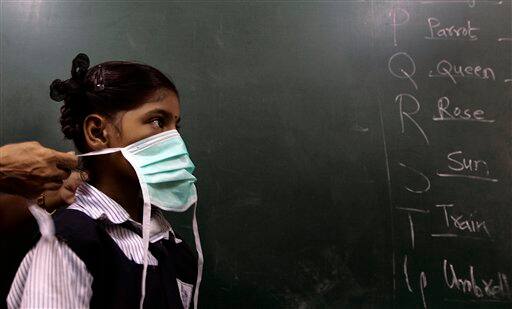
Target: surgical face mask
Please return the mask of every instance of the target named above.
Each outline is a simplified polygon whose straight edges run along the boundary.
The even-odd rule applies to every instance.
[[[182,138],[176,130],[170,130],[144,139],[122,148],[110,148],[79,155],[80,156],[91,156],[102,155],[120,151],[134,169],[139,179],[143,193],[144,194],[145,188],[151,204],[167,211],[175,211],[180,212],[185,211],[197,201],[197,194],[195,184],[196,179],[192,174],[195,168],[188,155],[188,152]]]
[[[142,309],[145,293],[145,280],[147,272],[147,263],[149,243],[149,235],[151,211],[151,204],[167,211],[182,212],[194,205],[193,228],[196,247],[198,254],[198,274],[194,296],[194,303],[197,308],[199,286],[201,281],[203,259],[196,218],[197,193],[195,185],[196,178],[192,174],[195,167],[190,159],[185,145],[179,133],[175,130],[170,130],[149,137],[122,148],[110,148],[79,155],[80,156],[93,156],[109,154],[120,151],[125,158],[134,168],[140,184],[143,197],[143,219],[142,228],[144,251],[144,258],[142,282],[142,295],[140,305]]]

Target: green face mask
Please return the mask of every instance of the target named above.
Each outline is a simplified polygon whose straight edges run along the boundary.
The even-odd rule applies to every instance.
[[[149,222],[151,215],[151,204],[166,211],[183,212],[197,203],[197,191],[195,185],[196,178],[192,174],[195,167],[190,159],[185,145],[179,133],[175,129],[154,135],[122,148],[110,148],[79,155],[80,156],[92,156],[109,154],[120,151],[136,172],[141,188],[144,202],[143,209],[143,242],[145,250],[142,285],[141,309],[144,300],[145,290],[145,281],[147,270],[147,255],[149,244]],[[201,281],[203,259],[196,218],[196,207],[194,207],[193,228],[198,258],[198,275],[195,288],[194,303],[197,308],[199,285]]]
[[[110,148],[79,155],[80,156],[89,156],[102,155],[121,151],[124,157],[130,162],[137,174],[144,196],[145,190],[151,204],[167,211],[175,211],[180,212],[185,211],[197,201],[197,193],[195,185],[196,178],[192,174],[195,167],[190,159],[185,145],[179,133],[175,130],[170,130],[154,135],[122,148]]]
[[[137,142],[123,149],[122,153],[138,172],[139,181],[146,184],[148,191],[151,204],[167,211],[184,211],[197,201],[197,193],[195,185],[196,178],[192,174],[195,168],[189,157],[187,150],[183,141],[179,134],[176,130],[171,130],[150,137]]]

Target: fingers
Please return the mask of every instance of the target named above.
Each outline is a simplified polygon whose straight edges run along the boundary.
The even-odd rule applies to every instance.
[[[35,173],[31,175],[31,179],[26,180],[28,185],[30,183],[35,184],[39,183],[42,185],[46,183],[62,183],[62,182],[70,177],[71,171],[67,170],[63,170],[56,167],[51,167],[53,168],[49,169],[43,171],[38,174]]]
[[[75,152],[61,153],[63,152],[54,151],[54,155],[56,159],[57,163],[57,167],[61,168],[62,169],[66,169],[70,170],[75,169],[78,167],[78,157],[73,153]]]
[[[62,187],[63,183],[62,181],[54,181],[52,182],[46,182],[43,186],[43,191],[52,191],[60,189]]]
[[[69,178],[72,170],[77,169],[79,162],[78,157],[72,152],[67,153],[54,150],[43,146],[37,142],[24,142],[26,143],[11,144],[0,147],[1,152],[0,173],[5,177],[0,178],[0,185],[4,191],[30,198],[35,198],[44,191],[59,190],[63,184],[63,181]],[[76,188],[71,189],[76,191]]]
[[[82,171],[73,171],[69,177],[69,178],[65,180],[62,186],[59,191],[61,198],[64,202],[68,204],[72,204],[75,200],[75,194],[78,187],[83,183],[87,176],[86,172]]]
[[[70,187],[70,185],[64,184],[61,188],[59,192],[62,200],[68,205],[74,203],[75,199],[75,196],[76,188]]]
[[[60,169],[58,169],[52,176],[50,180],[51,181],[62,181],[69,178],[71,174],[71,170],[65,169],[66,170]]]
[[[82,171],[78,172],[73,172],[70,176],[69,178],[64,181],[64,187],[73,192],[73,194],[76,190],[84,181],[82,178]]]
[[[85,181],[89,180],[89,174],[85,171],[81,170],[79,171],[80,175],[80,180],[81,178],[82,182],[87,182]]]

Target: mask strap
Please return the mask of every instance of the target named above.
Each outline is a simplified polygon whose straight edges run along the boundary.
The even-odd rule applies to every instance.
[[[197,201],[193,207],[193,230],[196,250],[198,254],[198,263],[196,283],[195,287],[194,296],[194,308],[197,309],[198,306],[199,290],[202,278],[203,265],[204,261],[202,249],[200,239],[198,227],[196,214],[197,206]]]
[[[140,308],[142,309],[145,297],[146,291],[146,282],[148,263],[149,239],[150,229],[151,207],[149,196],[149,191],[147,186],[142,177],[137,166],[135,157],[129,152],[125,149],[120,149],[120,150],[127,161],[133,166],[139,180],[143,197],[143,210],[142,227],[143,249],[143,269],[141,283],[141,291]]]
[[[99,155],[108,154],[116,152],[121,151],[124,149],[122,148],[107,148],[101,150],[89,152],[84,154],[80,154],[76,156],[78,157],[82,157]]]
[[[146,292],[146,282],[148,263],[149,240],[150,228],[151,209],[151,205],[149,199],[145,196],[149,197],[149,193],[143,193],[144,198],[143,215],[142,232],[144,256],[143,257],[143,269],[141,285],[141,291],[140,308],[142,309]],[[147,187],[145,183],[141,182],[141,186],[145,187],[147,192]]]
[[[55,230],[54,223],[52,219],[50,214],[36,204],[34,203],[29,205],[29,209],[33,216],[36,220],[38,224],[41,235],[41,239],[46,239],[46,240],[54,238],[55,234]]]

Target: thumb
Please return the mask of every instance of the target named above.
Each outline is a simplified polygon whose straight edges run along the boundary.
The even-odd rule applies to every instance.
[[[55,155],[57,159],[58,164],[57,162],[59,168],[68,169],[75,169],[78,165],[78,157],[72,152],[63,153],[59,152],[55,152]]]

